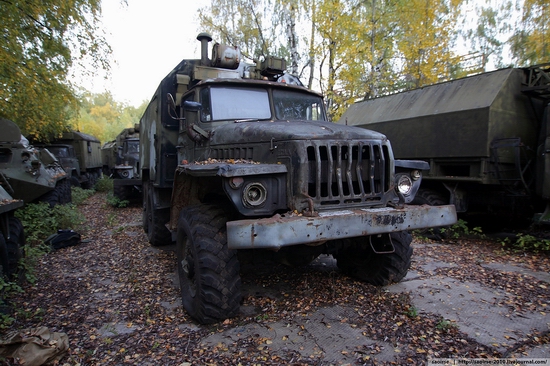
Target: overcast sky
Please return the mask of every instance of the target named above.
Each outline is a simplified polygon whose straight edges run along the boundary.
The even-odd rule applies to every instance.
[[[127,0],[128,6],[122,6],[119,0],[103,0],[103,23],[106,27],[107,39],[113,50],[112,77],[106,81],[101,78],[82,81],[83,87],[93,92],[100,93],[106,90],[110,91],[116,100],[138,107],[144,100],[149,101],[161,80],[183,59],[191,59],[200,58],[200,44],[196,37],[200,31],[198,27],[197,8],[209,4],[209,0],[154,0]]]

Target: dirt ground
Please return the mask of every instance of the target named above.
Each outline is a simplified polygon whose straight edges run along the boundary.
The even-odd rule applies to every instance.
[[[280,265],[260,265],[242,268],[243,300],[240,316],[215,325],[203,326],[194,322],[182,308],[176,276],[174,247],[153,248],[148,244],[141,225],[141,207],[115,209],[107,205],[103,194],[95,194],[81,208],[88,221],[82,244],[52,252],[39,263],[37,284],[25,286],[25,293],[13,299],[18,318],[11,330],[42,326],[68,335],[70,349],[58,364],[65,365],[409,365],[426,365],[428,358],[491,358],[526,357],[549,358],[550,288],[550,259],[548,255],[517,253],[503,249],[499,243],[487,240],[448,240],[435,242],[417,239],[412,243],[415,251],[412,268],[403,282],[382,288],[359,282],[340,273],[331,257],[322,257],[307,267],[291,268]],[[16,359],[7,364],[19,364]]]

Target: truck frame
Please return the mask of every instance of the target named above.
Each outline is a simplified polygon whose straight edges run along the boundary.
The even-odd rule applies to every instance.
[[[420,184],[423,170],[430,168],[424,161],[395,161],[389,140],[380,133],[334,124],[327,120],[323,96],[303,87],[297,78],[284,73],[285,60],[270,56],[253,64],[242,63],[238,47],[214,44],[211,60],[208,56],[208,44],[213,38],[202,32],[197,38],[201,43],[201,59],[181,61],[162,81],[140,121],[140,157],[143,185],[143,226],[152,245],[176,243],[177,265],[183,305],[190,315],[201,323],[211,323],[238,315],[241,298],[239,262],[261,253],[291,265],[306,265],[321,254],[332,254],[343,271],[378,286],[400,281],[406,274],[411,262],[412,251],[410,230],[456,223],[455,206],[408,206]]]

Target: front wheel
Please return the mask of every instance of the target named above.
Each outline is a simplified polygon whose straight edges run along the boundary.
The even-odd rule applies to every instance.
[[[226,238],[226,229],[227,215],[225,211],[217,207],[206,205],[197,205],[183,208],[178,221],[177,234],[177,265],[183,306],[192,317],[202,324],[211,324],[238,315],[241,301],[241,282],[239,273],[240,269],[236,250],[228,249]]]
[[[412,237],[407,231],[403,231],[383,235],[380,239],[385,242],[377,244],[388,248],[393,244],[394,251],[390,253],[376,253],[368,241],[369,237],[362,237],[347,239],[344,248],[334,255],[337,261],[337,265],[344,273],[377,286],[382,286],[401,281],[406,275],[410,267],[413,250],[410,245],[412,241]]]

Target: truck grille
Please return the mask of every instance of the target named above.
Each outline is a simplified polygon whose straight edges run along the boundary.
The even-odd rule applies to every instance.
[[[319,205],[333,205],[372,202],[380,202],[390,185],[390,161],[388,147],[380,143],[372,142],[329,143],[312,141],[311,146],[307,146],[308,169],[308,193]]]

